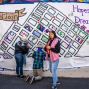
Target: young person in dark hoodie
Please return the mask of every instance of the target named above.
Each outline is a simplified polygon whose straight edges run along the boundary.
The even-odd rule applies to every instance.
[[[23,72],[23,64],[27,65],[26,64],[26,54],[28,53],[29,47],[27,40],[25,36],[21,37],[21,40],[16,43],[15,46],[15,53],[16,67],[16,71],[17,77],[23,78],[24,77]]]

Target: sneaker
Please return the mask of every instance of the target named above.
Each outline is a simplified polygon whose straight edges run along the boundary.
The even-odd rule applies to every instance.
[[[30,85],[31,84],[35,81],[35,77],[33,75],[30,81]]]
[[[25,76],[24,75],[20,75],[20,78],[24,78]]]
[[[30,76],[28,75],[25,80],[27,83],[30,79]]]
[[[59,85],[61,84],[58,80],[56,84]],[[50,83],[53,84],[53,82]]]
[[[19,78],[20,78],[20,75],[15,76]]]
[[[61,84],[58,80],[57,83],[59,86]]]
[[[57,86],[52,86],[52,89],[57,89]]]

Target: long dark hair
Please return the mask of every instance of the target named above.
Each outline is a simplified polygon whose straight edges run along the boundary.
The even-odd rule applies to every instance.
[[[50,32],[54,34],[54,38],[57,38],[57,36],[55,32],[56,31],[50,31],[49,34]],[[49,42],[50,38],[50,36],[48,40]]]

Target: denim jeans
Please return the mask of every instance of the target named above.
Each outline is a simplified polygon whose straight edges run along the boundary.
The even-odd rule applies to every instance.
[[[24,59],[25,57],[23,56],[26,56],[21,53],[17,53],[16,55],[15,53],[16,65],[16,74],[19,75],[23,75],[23,69]]]
[[[59,60],[58,60],[54,62],[49,61],[51,62],[49,62],[50,71],[52,74],[53,86],[56,86],[58,79],[57,71],[58,73],[57,69],[59,62]]]

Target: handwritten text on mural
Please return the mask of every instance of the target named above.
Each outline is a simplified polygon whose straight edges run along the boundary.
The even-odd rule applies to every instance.
[[[73,5],[73,12],[77,13],[78,14],[83,17],[84,15],[89,14],[89,8],[85,9],[86,8],[82,8],[77,5],[75,5],[77,6]],[[89,19],[84,19],[77,16],[75,16],[75,23],[84,24],[89,24]]]
[[[10,12],[0,12],[0,20],[9,21],[18,21],[19,19],[19,17],[21,17],[25,15],[27,13],[23,13],[25,9],[20,9],[22,10],[15,10],[15,12],[14,13]]]

